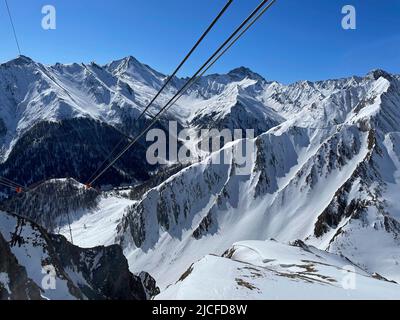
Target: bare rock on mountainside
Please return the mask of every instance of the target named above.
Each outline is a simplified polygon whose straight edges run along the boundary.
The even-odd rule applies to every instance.
[[[0,212],[0,299],[21,299],[25,300],[48,299],[77,300],[145,300],[157,293],[157,288],[154,280],[147,273],[144,277],[134,275],[129,271],[127,261],[118,245],[85,249],[80,248],[69,243],[64,237],[47,233],[43,228],[26,219]]]

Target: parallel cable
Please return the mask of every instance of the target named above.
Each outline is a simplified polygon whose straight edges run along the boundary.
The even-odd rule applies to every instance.
[[[67,211],[67,220],[69,228],[71,243],[74,244],[73,241],[73,236],[72,232],[71,221],[69,211]]]
[[[234,0],[229,0],[223,9],[210,25],[176,69],[171,76],[169,76],[167,80],[139,117],[136,120],[140,120],[143,115],[147,114],[148,110],[161,93],[177,74],[184,64],[190,57],[199,45],[232,3]],[[175,98],[178,97],[178,99],[182,96],[181,91],[188,89],[188,83],[192,85],[193,81],[189,81],[160,111],[156,116],[150,115],[154,120],[142,133],[129,144],[128,148],[125,148],[123,152],[119,154],[117,158],[98,176],[92,181],[94,182],[116,162],[127,150],[157,122],[159,117],[167,108],[171,106],[171,102],[175,103],[176,102]],[[9,6],[7,0],[4,0],[6,5],[15,40],[20,55],[21,55],[21,51],[16,31]],[[0,185],[2,185],[11,188],[16,188],[22,191],[22,186],[6,178],[0,178]],[[67,216],[71,241],[73,244],[73,238],[70,217],[68,212]],[[260,8],[269,0],[264,0],[259,7]],[[191,80],[196,79],[198,75],[197,72]],[[231,40],[229,39],[221,48],[223,48]],[[202,73],[204,74],[211,66],[210,66]],[[240,28],[241,28],[246,24],[242,24]],[[120,146],[118,145],[115,149],[116,149]],[[210,61],[207,61],[206,65]],[[115,152],[113,151],[111,155]]]
[[[19,55],[21,55],[21,51],[17,35],[15,27],[12,16],[11,11],[9,7],[8,0],[4,0],[7,10],[11,26],[13,31],[14,37],[16,44],[16,45],[18,49]]]
[[[263,0],[257,7],[240,25],[227,39],[211,56],[195,74],[186,83],[157,114],[153,120],[148,127],[144,130],[111,162],[91,181],[89,182],[89,186],[93,185],[96,181],[126,153],[133,145],[149,131],[158,120],[163,112],[170,107],[172,102],[191,86],[201,73],[210,68],[210,63],[214,63],[216,62],[215,58],[218,57],[218,60],[221,56],[221,52],[225,53],[227,51],[226,46],[229,45],[229,49],[234,43],[230,44],[233,38],[235,43],[271,6],[275,1],[271,2],[273,3],[264,8],[265,4],[270,0]],[[258,17],[255,20],[251,20],[256,16]],[[244,27],[246,27],[244,32],[241,32]],[[257,15],[261,10],[261,14],[258,16]],[[247,28],[247,26],[250,21],[250,24]],[[238,38],[236,36],[239,34]]]
[[[1,176],[0,178],[0,182],[2,180],[6,182],[7,183],[8,183],[17,187],[23,187],[23,186],[11,180]]]
[[[180,63],[175,70],[167,79],[163,85],[158,91],[139,116],[134,122],[139,123],[139,120],[146,114],[150,116],[150,118],[154,119],[154,116],[148,112],[148,111],[160,95],[177,74],[205,38],[210,32],[216,24],[221,18],[233,2],[233,0],[228,0],[226,4],[203,33],[188,53]],[[114,155],[118,150],[124,141],[123,137],[120,141],[109,154],[106,158],[92,175],[89,179],[87,185],[90,186],[90,182],[92,179],[101,169]]]
[[[10,188],[15,188],[15,187],[11,185],[4,182],[0,181],[0,185]]]
[[[17,187],[6,183],[7,182],[0,181],[0,185],[1,185],[8,188],[15,190]]]
[[[18,193],[20,193],[24,191],[25,187],[11,180],[4,177],[0,176],[0,184],[1,186],[9,188],[14,190]]]
[[[276,1],[277,0],[272,0],[248,25],[223,51],[210,63],[208,67],[189,84],[188,83],[185,89],[181,92],[179,96],[175,98],[175,100],[171,102],[169,106],[167,106],[165,110],[168,110],[173,105],[186,93],[188,89],[192,86],[200,79],[201,79],[210,68],[215,65],[215,64],[233,45],[242,37],[245,32],[249,30],[252,25],[260,19],[263,15]]]
[[[204,39],[209,33],[215,25],[220,19],[229,7],[232,4],[233,0],[229,0],[217,16],[212,22],[201,36],[197,41],[193,47],[181,62],[175,70],[168,78],[167,80],[148,105],[137,119],[137,121],[141,119],[142,117],[148,110],[156,100],[159,96],[161,93],[172,80],[176,75],[182,67],[194,52]]]

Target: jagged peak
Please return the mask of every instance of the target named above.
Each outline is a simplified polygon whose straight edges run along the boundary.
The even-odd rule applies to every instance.
[[[130,55],[121,59],[113,61],[104,67],[113,73],[121,73],[125,72],[129,70],[139,70],[139,72],[144,72],[152,75],[158,78],[165,78],[165,76],[148,65],[141,62],[134,57]]]
[[[127,68],[126,67],[133,64],[133,63],[138,64],[140,64],[140,62],[132,56],[128,56],[123,58],[115,60],[114,60],[107,64],[105,67],[110,69],[111,71],[115,71],[120,69],[123,67]]]
[[[393,79],[393,76],[389,73],[382,69],[375,69],[371,71],[365,77],[373,80],[377,80],[382,77],[390,81]]]
[[[35,62],[29,57],[23,55],[19,55],[18,57],[7,62],[1,65],[13,66],[11,65],[18,66],[29,65]]]
[[[150,68],[149,66],[141,62],[134,57],[130,55],[123,58],[111,61],[107,66],[111,68],[112,69],[124,68],[135,67],[146,67]]]
[[[94,61],[92,61],[91,63],[90,61],[90,66],[98,69],[102,69],[102,67]]]
[[[127,63],[140,64],[142,65],[142,63],[137,59],[131,55],[128,56],[123,59],[123,60],[127,62]]]
[[[116,60],[121,64],[119,65],[124,65],[128,67],[131,66],[141,66],[145,65],[143,64],[138,60],[134,57],[130,55],[128,56],[123,58],[119,60]]]
[[[228,72],[228,77],[229,76],[235,79],[240,80],[247,78],[259,81],[266,81],[262,76],[257,73],[254,72],[250,69],[246,67],[242,66],[237,68],[236,68]]]

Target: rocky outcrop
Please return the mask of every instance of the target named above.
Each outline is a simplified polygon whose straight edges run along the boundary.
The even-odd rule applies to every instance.
[[[24,218],[1,212],[0,220],[0,299],[11,299],[34,300],[40,299],[83,300],[145,300],[157,294],[157,288],[154,280],[149,274],[135,275],[129,271],[128,264],[120,246],[99,247],[88,249],[83,249],[69,243],[64,237],[47,233],[43,228]]]
[[[139,275],[140,278],[142,282],[143,286],[145,290],[147,299],[151,299],[159,294],[160,294],[160,289],[157,285],[155,280],[149,273],[145,272],[141,272]]]
[[[32,280],[28,278],[25,268],[19,264],[16,258],[12,253],[8,244],[0,233],[0,300],[41,300],[41,290]]]

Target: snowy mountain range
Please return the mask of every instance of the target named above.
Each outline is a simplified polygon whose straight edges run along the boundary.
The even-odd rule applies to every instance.
[[[0,300],[40,300],[44,299],[71,300],[107,300],[111,299],[132,300],[147,300],[158,288],[147,285],[151,283],[151,277],[145,273],[134,275],[129,272],[128,265],[120,247],[116,245],[108,247],[100,247],[89,249],[82,249],[68,243],[64,237],[48,234],[44,229],[32,222],[17,216],[0,212]]]
[[[215,74],[202,77],[159,122],[164,129],[167,120],[177,120],[182,127],[195,131],[202,129],[255,129],[256,137],[248,141],[255,146],[249,175],[236,175],[237,161],[233,152],[227,164],[216,165],[211,160],[228,148],[238,148],[241,140],[225,145],[224,149],[174,170],[149,166],[145,160],[146,140],[142,142],[122,159],[100,183],[113,186],[113,190],[87,192],[83,184],[121,138],[125,143],[146,124],[134,121],[168,77],[130,57],[101,66],[94,63],[46,66],[24,57],[0,65],[0,126],[2,158],[0,172],[4,176],[27,186],[48,179],[37,191],[5,199],[0,208],[33,220],[52,232],[60,233],[69,239],[72,231],[74,244],[84,248],[117,244],[121,246],[132,273],[149,272],[161,288],[160,298],[172,299],[225,298],[298,298],[300,290],[309,289],[309,298],[399,298],[400,266],[400,202],[397,195],[400,190],[400,77],[377,69],[364,76],[314,82],[302,81],[289,85],[267,80],[247,68],[241,67],[223,75]],[[150,111],[156,113],[183,84],[185,79],[175,78]],[[340,284],[348,266],[354,267],[359,280],[357,290],[343,289]],[[118,189],[123,184],[136,186]]]

